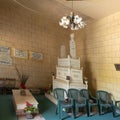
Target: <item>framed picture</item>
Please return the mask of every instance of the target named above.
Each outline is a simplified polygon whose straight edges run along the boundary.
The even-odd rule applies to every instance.
[[[0,47],[0,64],[7,65],[11,65],[12,63],[11,53],[11,49],[9,47],[1,46]]]
[[[27,50],[23,50],[15,48],[13,48],[13,56],[19,58],[28,59],[28,51]]]
[[[30,51],[30,52],[29,56],[31,60],[42,60],[43,58],[43,54],[41,53]]]

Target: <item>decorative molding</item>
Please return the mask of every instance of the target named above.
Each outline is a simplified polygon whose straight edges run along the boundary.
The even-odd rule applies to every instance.
[[[12,64],[12,60],[11,56],[10,47],[0,46],[0,64],[7,65],[11,65]]]
[[[32,51],[30,51],[29,58],[32,60],[42,60],[43,58],[43,54],[41,53],[36,52]]]
[[[27,50],[23,50],[15,48],[13,48],[13,56],[19,58],[28,59],[28,51]]]

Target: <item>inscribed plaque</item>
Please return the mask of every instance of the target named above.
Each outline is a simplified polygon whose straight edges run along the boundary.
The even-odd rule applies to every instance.
[[[8,47],[0,46],[0,64],[9,65],[13,64],[12,63],[12,59],[10,53],[10,48]]]
[[[16,49],[15,47],[14,52],[14,56],[20,58],[28,59],[28,51],[26,50]]]
[[[42,60],[43,58],[43,54],[42,53],[34,52],[30,52],[30,59],[35,60]]]

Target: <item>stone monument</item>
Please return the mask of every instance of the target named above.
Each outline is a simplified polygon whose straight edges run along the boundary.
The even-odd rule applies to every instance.
[[[70,57],[72,58],[76,58],[76,45],[74,39],[74,33],[70,34]]]
[[[74,35],[73,32],[70,36],[70,44],[69,42],[70,48],[70,55],[67,56],[68,57],[63,57],[66,56],[65,49],[65,46],[61,46],[61,51],[60,49],[61,53],[60,58],[58,58],[58,63],[56,67],[56,77],[55,79],[53,75],[53,89],[58,88],[63,88],[67,90],[70,88],[75,88],[81,90],[79,89],[83,89],[87,88],[87,82],[85,85],[83,82],[83,69],[81,69],[80,64],[80,58],[77,58],[76,55],[76,47],[74,39]]]

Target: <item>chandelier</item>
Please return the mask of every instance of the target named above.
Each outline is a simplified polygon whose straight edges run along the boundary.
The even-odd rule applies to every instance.
[[[82,17],[78,17],[80,16],[74,14],[74,12],[71,12],[70,15],[67,16],[63,16],[60,21],[59,24],[61,26],[63,26],[63,28],[70,28],[72,30],[78,30],[82,28],[84,28],[85,24],[86,25],[84,21],[83,22]],[[73,0],[72,1],[72,11],[73,9]]]

